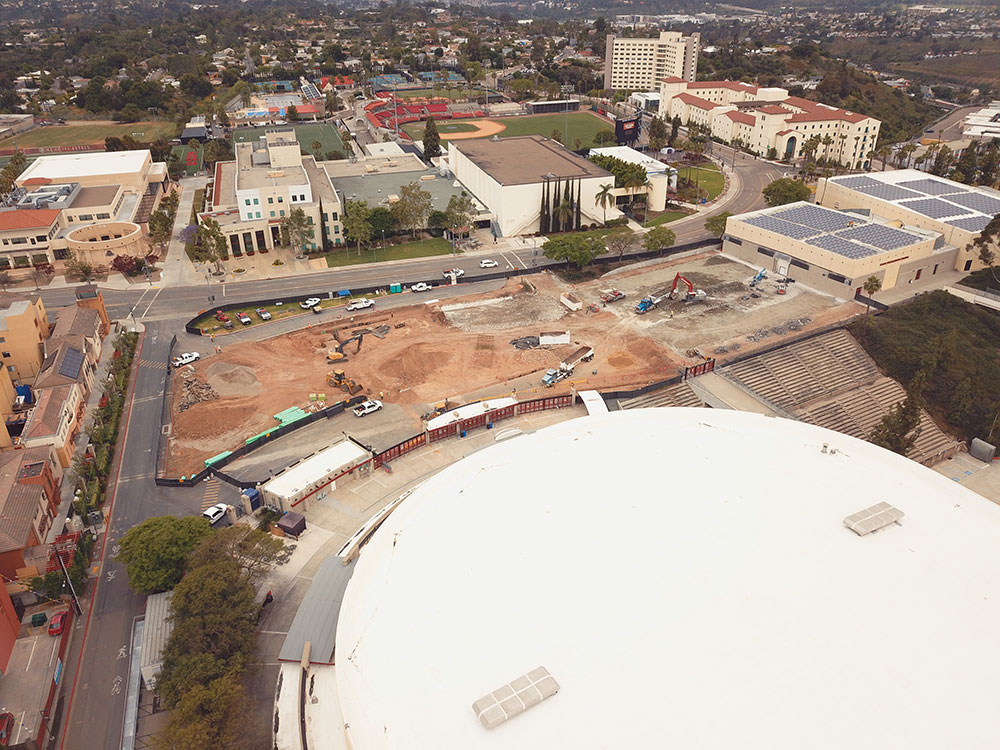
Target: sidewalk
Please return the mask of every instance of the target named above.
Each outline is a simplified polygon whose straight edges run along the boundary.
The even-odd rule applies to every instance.
[[[208,177],[197,177],[183,178],[179,181],[180,191],[180,198],[172,234],[162,272],[161,285],[165,286],[178,285],[193,285],[201,282],[203,277],[188,258],[185,251],[185,244],[180,238],[180,233],[189,225],[195,192],[207,185]]]

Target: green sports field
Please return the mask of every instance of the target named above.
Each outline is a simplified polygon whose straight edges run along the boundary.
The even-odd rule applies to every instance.
[[[476,126],[463,122],[454,122],[444,121],[437,124],[438,133],[450,133],[473,132],[479,130]],[[418,137],[422,137],[423,126],[418,129]]]
[[[292,125],[301,148],[313,154],[312,142],[320,141],[320,160],[324,159],[326,152],[336,150],[346,154],[348,153],[334,125],[327,123],[297,123]],[[268,128],[263,127],[257,128],[251,128],[234,129],[232,136],[233,142],[243,142],[256,140],[263,136]]]
[[[126,124],[117,123],[111,124],[70,124],[39,127],[0,142],[0,148],[11,148],[15,140],[19,148],[103,144],[106,137],[113,136],[121,137],[129,135],[143,142],[150,142],[162,136],[168,139],[175,137],[177,133],[177,126],[173,123],[166,121],[142,122]]]
[[[176,155],[177,161],[184,169],[187,176],[192,176],[204,168],[203,151],[203,145],[193,149],[190,145],[181,145],[172,147],[172,154]]]
[[[484,118],[506,127],[499,135],[499,138],[526,135],[540,135],[548,138],[552,136],[554,130],[558,130],[562,142],[572,149],[577,150],[576,139],[580,140],[579,149],[595,147],[594,136],[602,130],[613,130],[614,124],[590,112],[577,112],[567,114],[552,114],[497,118]],[[440,120],[437,124],[439,133],[444,137],[450,132],[468,132],[476,128],[466,122],[450,123]],[[405,124],[402,129],[414,139],[419,139],[423,137],[424,122]],[[460,126],[460,130],[452,131],[444,130],[447,123]]]

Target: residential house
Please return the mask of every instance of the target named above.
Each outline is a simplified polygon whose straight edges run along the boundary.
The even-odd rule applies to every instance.
[[[11,380],[16,384],[31,384],[41,369],[44,356],[44,340],[49,334],[49,323],[43,303],[39,296],[25,296],[3,293],[0,297],[0,356]]]
[[[44,389],[37,394],[37,400],[26,421],[19,442],[26,447],[51,446],[61,467],[68,468],[71,464],[74,451],[74,441],[81,427],[85,403],[82,386],[77,382]]]

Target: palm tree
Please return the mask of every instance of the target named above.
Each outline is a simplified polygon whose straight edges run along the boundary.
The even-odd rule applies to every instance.
[[[870,302],[873,298],[873,295],[881,290],[882,286],[882,281],[877,277],[873,275],[867,278],[862,287],[866,295],[866,317],[869,323],[871,322],[870,313]]]
[[[612,192],[614,188],[613,184],[609,184],[601,185],[595,197],[596,204],[603,208],[604,218],[603,222],[606,226],[606,213],[607,205],[615,202],[615,198]]]
[[[575,213],[572,201],[562,200],[553,208],[553,217],[558,223],[560,227],[563,227],[563,231],[567,231],[566,227],[569,225],[573,218]]]
[[[822,139],[822,144],[824,147],[824,159],[829,159],[829,151],[831,145],[832,147],[834,140],[830,134],[826,134]]]
[[[837,168],[838,172],[843,163],[843,156],[844,148],[847,138],[847,134],[841,134],[837,136],[840,141],[840,146],[838,160],[838,164]]]
[[[884,171],[888,157],[891,152],[891,147],[887,144],[883,144],[876,149],[874,156],[882,162],[882,171]]]
[[[901,148],[901,153],[905,158],[905,165],[908,167],[910,164],[910,159],[913,153],[917,150],[918,146],[916,143],[908,143]]]
[[[641,177],[634,175],[630,175],[628,179],[624,182],[624,187],[631,190],[630,205],[630,211],[634,214],[634,205],[637,188],[644,188],[648,190],[650,183],[648,176],[644,173]]]

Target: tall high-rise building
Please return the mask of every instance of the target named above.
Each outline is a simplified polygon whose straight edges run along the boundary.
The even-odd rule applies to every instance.
[[[642,90],[657,90],[661,78],[676,77],[688,81],[694,81],[696,77],[700,40],[700,34],[696,33],[686,37],[679,32],[661,31],[658,38],[631,38],[612,35],[607,36],[604,88],[609,89]]]

